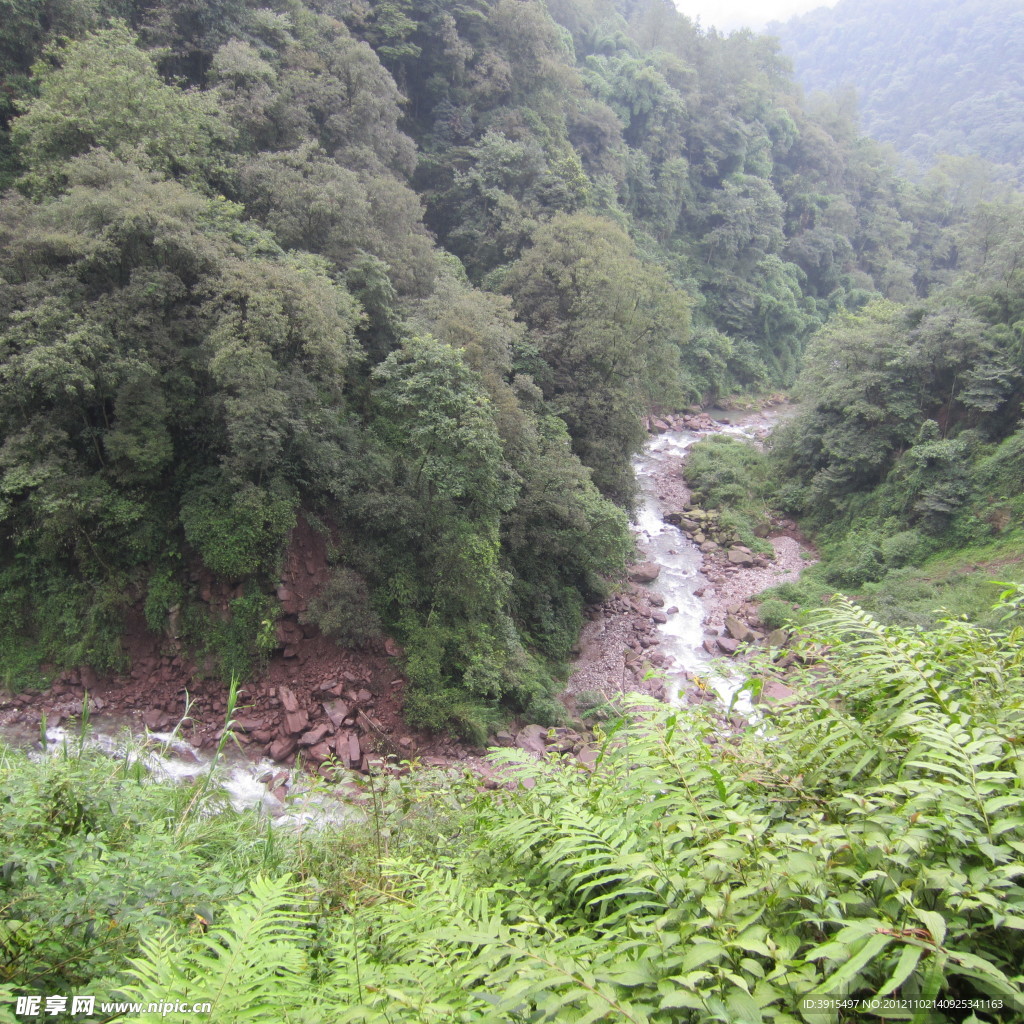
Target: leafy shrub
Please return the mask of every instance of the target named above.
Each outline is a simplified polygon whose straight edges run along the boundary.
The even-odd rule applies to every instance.
[[[794,617],[794,609],[783,600],[775,599],[768,599],[758,605],[758,614],[766,629],[773,630],[786,626]]]
[[[205,605],[193,603],[185,608],[184,629],[186,637],[202,656],[214,656],[220,677],[226,681],[234,677],[246,679],[263,664],[276,645],[274,629],[277,607],[272,597],[254,589],[250,593],[234,599],[230,602],[227,617],[222,617],[216,610]]]
[[[142,782],[141,774],[90,755],[38,763],[12,754],[2,764],[9,854],[0,981],[30,992],[40,982],[107,993],[118,987],[146,1003],[183,990],[213,1002],[216,1023],[331,1019],[343,1024],[447,1024],[451,1020],[675,1024],[798,1021],[805,998],[998,999],[1005,1007],[975,1013],[986,1024],[1013,1024],[1024,1011],[1019,965],[1024,959],[1024,891],[1018,881],[1024,825],[1017,739],[1024,722],[1024,628],[1003,635],[953,621],[931,633],[884,627],[846,601],[812,615],[805,638],[821,662],[785,716],[769,715],[728,744],[708,743],[720,726],[704,709],[645,708],[604,727],[595,772],[558,758],[538,761],[516,750],[494,755],[511,787],[483,795],[475,782],[371,779],[367,820],[267,837],[254,815],[180,815],[189,794]],[[952,1024],[960,1015],[940,1012],[934,1019]]]
[[[869,582],[877,580],[886,572],[880,548],[872,535],[853,531],[838,545],[829,551],[825,572],[825,577],[827,581],[838,586],[854,589],[858,588]]]
[[[260,891],[239,901],[213,936],[151,942],[135,973],[151,987],[132,989],[137,998],[171,981],[176,965],[184,965],[179,986],[223,977],[227,962],[263,963],[248,935],[275,934],[287,959],[281,979],[261,966],[253,971],[279,1016],[330,1014],[344,1024],[506,1020],[709,1024],[713,1021],[776,1022],[801,1019],[801,1000],[885,995],[927,1001],[987,998],[1003,1001],[976,1019],[1010,1024],[1024,1011],[1019,965],[1024,954],[1024,892],[1017,882],[1016,854],[1024,838],[1015,739],[1024,720],[1022,630],[1008,638],[954,622],[929,635],[883,627],[844,602],[815,616],[810,639],[828,644],[827,675],[808,687],[786,716],[770,716],[733,746],[707,743],[714,722],[701,711],[666,708],[640,715],[607,735],[596,772],[507,750],[493,755],[509,776],[525,785],[470,805],[469,841],[449,853],[412,849],[387,863],[385,882],[326,923],[323,960],[302,959],[311,924],[287,883],[257,883]],[[262,893],[278,909],[266,920],[252,920]],[[310,984],[292,986],[291,972],[301,973]]]
[[[918,530],[905,530],[885,538],[880,543],[880,556],[887,566],[898,568],[918,560],[926,549],[926,539]]]
[[[167,617],[172,608],[181,606],[185,597],[184,589],[173,568],[163,568],[153,573],[148,582],[144,607],[144,613],[147,625],[153,633],[162,634],[167,627]]]
[[[245,889],[245,876],[249,870],[278,869],[280,862],[265,846],[266,831],[255,816],[238,816],[226,809],[213,816],[193,816],[184,812],[192,795],[191,789],[153,784],[139,765],[111,759],[87,748],[81,752],[64,750],[44,759],[32,759],[6,748],[0,752],[0,774],[6,862],[2,875],[4,910],[0,923],[0,982],[12,982],[21,991],[91,991],[110,996],[116,975],[138,950],[141,938],[170,925],[184,932],[195,923],[198,908],[207,919],[216,919],[228,902]]]
[[[382,632],[380,620],[371,605],[369,591],[365,581],[359,574],[348,568],[341,567],[333,569],[327,583],[310,603],[309,611],[300,617],[301,622],[314,622],[325,635],[343,646],[359,647],[381,638]]]
[[[283,538],[295,524],[295,497],[284,488],[265,489],[250,485],[230,493],[221,485],[197,489],[190,493],[182,504],[181,519],[188,541],[198,550],[205,565],[224,580],[238,580],[271,570],[280,554]]]

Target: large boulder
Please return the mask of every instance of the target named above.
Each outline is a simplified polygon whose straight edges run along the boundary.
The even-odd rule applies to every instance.
[[[299,745],[309,747],[315,746],[319,744],[333,731],[329,724],[321,723],[302,735],[299,741]]]
[[[282,761],[296,751],[297,742],[294,738],[285,736],[279,736],[271,745],[268,751],[269,757],[275,761]]]
[[[299,710],[285,715],[285,728],[288,733],[292,735],[297,735],[305,732],[309,727],[309,722],[308,713],[304,710]]]
[[[525,751],[536,754],[543,754],[546,749],[547,728],[536,724],[526,726],[515,735],[515,746]]]
[[[735,615],[728,615],[725,620],[725,628],[730,637],[740,642],[752,642],[755,638],[754,634],[749,625]]]
[[[660,566],[651,562],[644,562],[631,567],[629,571],[628,577],[631,582],[640,583],[652,582],[657,579],[660,573]]]
[[[728,559],[731,564],[743,567],[751,567],[754,563],[754,559],[753,554],[735,547],[729,549],[728,554]]]
[[[344,701],[340,699],[322,703],[324,710],[328,718],[335,729],[339,728],[342,724],[345,718],[349,717],[349,705]]]

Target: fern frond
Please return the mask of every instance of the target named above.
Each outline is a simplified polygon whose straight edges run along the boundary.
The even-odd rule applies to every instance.
[[[214,1022],[252,1022],[281,1022],[308,997],[308,970],[300,931],[308,924],[308,910],[304,907],[298,888],[286,879],[255,878],[249,896],[226,908],[227,921],[194,938],[175,937],[167,931],[142,943],[143,956],[132,960],[129,975],[136,981],[125,989],[125,998],[145,1003],[158,1002],[172,993],[176,999],[211,1002]],[[161,1014],[143,1014],[139,1020],[161,1020]]]

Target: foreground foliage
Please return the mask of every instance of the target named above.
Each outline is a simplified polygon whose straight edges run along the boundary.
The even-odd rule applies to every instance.
[[[144,999],[175,990],[213,1001],[216,1021],[482,1022],[486,1021],[777,1022],[873,1019],[852,1011],[800,1011],[803,998],[895,996],[905,1000],[1001,1000],[1003,1008],[903,1013],[887,1020],[1010,1022],[1024,1013],[1024,768],[1018,739],[1024,718],[1024,631],[1001,635],[953,621],[930,633],[881,626],[854,606],[842,604],[819,613],[806,640],[829,674],[737,737],[729,737],[703,712],[662,708],[609,728],[594,772],[556,760],[538,764],[510,751],[499,757],[512,777],[533,780],[533,787],[480,795],[471,783],[430,790],[411,777],[382,799],[359,841],[359,826],[275,839],[273,859],[221,858],[220,869],[248,886],[250,894],[221,901],[207,930],[139,921],[129,976],[102,982]],[[73,824],[44,843],[51,852],[45,878],[89,856],[67,857],[83,827]],[[17,905],[27,877],[20,857],[6,884]],[[31,979],[8,962],[3,980],[31,988]],[[32,834],[25,823],[10,833],[18,850]]]

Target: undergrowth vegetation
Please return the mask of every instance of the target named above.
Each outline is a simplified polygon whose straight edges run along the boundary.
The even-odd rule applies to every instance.
[[[802,1009],[804,999],[890,997],[931,1005],[886,1020],[1012,1022],[1024,1015],[1024,762],[1018,741],[1024,721],[1024,628],[998,633],[953,620],[930,632],[884,626],[844,601],[815,614],[802,643],[828,670],[798,688],[799,697],[736,735],[722,733],[713,716],[699,709],[633,707],[630,717],[606,725],[595,770],[557,759],[537,762],[514,750],[494,754],[509,779],[532,784],[482,793],[473,779],[431,784],[427,775],[372,781],[363,819],[296,832],[212,807],[212,788],[198,804],[183,791],[143,784],[124,768],[84,753],[34,762],[10,753],[4,763],[3,828],[8,839],[0,982],[18,993],[74,987],[150,1000],[174,991],[213,1001],[214,1022],[331,1021],[373,1024],[475,1022],[831,1022],[876,1019],[854,1011]],[[31,928],[35,948],[53,948],[45,978],[17,937]],[[123,911],[110,906],[109,878],[129,871]],[[941,1009],[944,1000],[977,1000],[973,1013]],[[55,912],[58,892],[69,896],[61,915]]]

